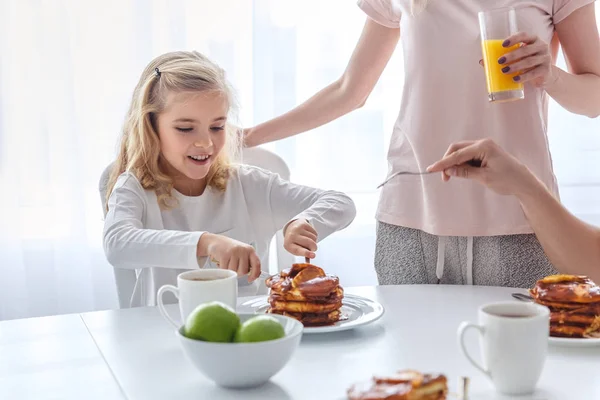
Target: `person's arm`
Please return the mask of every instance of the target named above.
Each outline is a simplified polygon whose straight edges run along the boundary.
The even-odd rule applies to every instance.
[[[559,23],[555,27],[568,67],[568,72],[553,65],[553,73],[556,77],[555,82],[546,87],[547,93],[562,106],[571,112],[592,117],[600,116],[600,39],[595,14],[594,4],[592,3],[575,11]]]
[[[289,182],[283,179],[278,175],[256,167],[245,166],[240,171],[242,183],[249,211],[255,218],[257,231],[260,224],[269,224],[269,228],[262,231],[270,235],[280,230],[284,229],[285,247],[291,253],[298,256],[313,258],[317,242],[324,239],[333,233],[346,227],[355,219],[356,211],[354,203],[350,197],[343,193],[335,191],[318,189]]]
[[[446,180],[456,177],[471,179],[485,185],[499,194],[517,196],[532,227],[551,263],[561,272],[571,274],[584,274],[600,283],[600,229],[585,223],[571,214],[533,174],[528,168],[489,139],[477,141],[467,141],[451,145],[444,157],[427,169],[431,172],[442,172]],[[476,167],[466,164],[470,160],[481,160],[481,167]]]
[[[340,117],[362,106],[367,99],[392,55],[398,41],[400,33],[400,28],[390,28],[383,26],[369,18],[366,23],[357,45],[343,75],[337,80],[294,109],[278,117],[260,124],[245,131],[245,145],[250,147],[285,138],[316,128]]]
[[[143,210],[145,205],[143,199],[143,190],[133,176],[124,175],[120,177],[109,198],[104,230],[104,248],[107,259],[114,267],[131,269],[153,267],[181,269],[196,269],[204,265],[208,257],[214,260],[220,268],[237,271],[239,276],[248,275],[250,283],[260,276],[261,268],[260,260],[252,246],[224,236],[201,231],[195,232],[168,230],[144,229],[142,221]]]
[[[544,88],[547,93],[564,108],[571,112],[593,118],[600,116],[600,41],[593,0],[561,0],[554,18],[556,32],[567,62],[568,72],[554,65],[551,46],[536,36],[523,31],[508,38],[503,45],[508,46],[518,43],[526,44],[502,57],[498,61],[503,67],[503,73],[511,73],[520,72],[513,79],[520,82],[527,82]]]
[[[341,192],[329,190],[323,190],[297,184],[281,179],[278,175],[274,175],[271,180],[269,191],[269,198],[273,223],[276,230],[286,228],[289,223],[298,220],[305,220],[314,228],[320,241],[337,231],[344,229],[353,221],[356,215],[356,209],[354,203],[350,197]]]
[[[541,181],[536,178],[529,171],[529,179],[531,183],[523,190],[516,193],[524,211],[542,246],[552,264],[561,272],[572,274],[585,274],[595,281],[600,283],[600,229],[587,224],[574,216],[557,200]]]
[[[199,241],[204,232],[190,232],[167,230],[144,229],[142,221],[143,211],[144,210],[143,191],[133,177],[125,175],[120,177],[111,194],[108,201],[108,212],[105,219],[103,239],[105,254],[110,264],[119,268],[134,268],[157,267],[183,269],[190,269],[199,268],[198,259]]]

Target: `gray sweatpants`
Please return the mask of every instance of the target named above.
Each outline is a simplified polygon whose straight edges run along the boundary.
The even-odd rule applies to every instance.
[[[558,272],[551,264],[534,234],[481,237],[473,237],[471,243],[467,237],[445,237],[442,245],[439,237],[414,229],[378,222],[375,255],[375,267],[379,283],[383,285],[398,284],[433,284],[438,282],[439,275],[441,284],[467,284],[470,280],[475,285],[531,288],[538,279]],[[472,249],[467,248],[472,244]]]

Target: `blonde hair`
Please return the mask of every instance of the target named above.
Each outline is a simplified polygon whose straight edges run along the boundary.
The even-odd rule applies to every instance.
[[[160,141],[157,130],[157,116],[165,109],[167,94],[173,92],[216,92],[225,96],[229,106],[230,118],[236,110],[234,94],[221,68],[199,52],[176,51],[164,54],[154,59],[146,66],[134,91],[130,107],[124,124],[118,157],[112,168],[107,188],[107,203],[119,175],[126,171],[133,173],[138,179],[144,189],[154,190],[157,195],[160,207],[164,209],[171,208],[178,203],[172,195],[173,179],[161,167]],[[221,191],[225,190],[231,169],[231,160],[236,159],[240,148],[240,139],[233,125],[228,123],[225,128],[226,139],[225,146],[212,165],[207,176],[207,185]]]

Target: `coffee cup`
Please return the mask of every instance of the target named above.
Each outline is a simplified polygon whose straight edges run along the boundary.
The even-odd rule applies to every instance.
[[[549,308],[534,303],[512,302],[489,303],[480,307],[478,313],[479,324],[464,322],[459,326],[458,333],[459,346],[468,361],[490,379],[497,391],[503,394],[514,395],[530,394],[534,392],[545,362],[548,347],[549,329]],[[465,345],[465,332],[471,329],[478,330],[481,353],[483,361],[481,366],[468,352]]]
[[[237,305],[238,285],[238,277],[236,271],[221,269],[203,269],[183,272],[177,276],[177,287],[170,285],[164,285],[158,290],[157,297],[158,308],[162,315],[172,324],[178,329],[186,320],[189,314],[199,305],[207,302],[218,301],[223,303],[235,309]],[[163,297],[166,292],[172,292],[178,300],[182,324],[176,323],[167,312],[164,306]]]

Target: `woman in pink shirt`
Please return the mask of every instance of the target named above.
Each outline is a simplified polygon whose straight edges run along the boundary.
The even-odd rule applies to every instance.
[[[469,180],[457,180],[448,185],[431,175],[397,175],[404,171],[423,171],[443,154],[451,143],[489,137],[526,165],[554,194],[558,195],[546,134],[548,95],[571,112],[593,117],[600,115],[600,43],[594,10],[594,0],[478,0],[464,1],[422,0],[359,0],[358,5],[368,16],[362,35],[342,77],[296,108],[279,117],[246,130],[246,145],[252,146],[280,139],[318,127],[362,106],[367,99],[400,40],[403,48],[406,74],[401,109],[394,128],[388,154],[388,176],[382,190],[376,217],[378,221],[375,266],[380,284],[438,283],[530,287],[538,278],[555,272],[534,234],[517,199],[491,192]],[[481,56],[481,40],[477,15],[479,11],[497,7],[516,7],[520,34],[507,38],[506,46],[522,43],[526,45],[498,59],[508,73],[523,72],[518,79],[526,84],[524,100],[500,104],[488,102],[484,72],[479,63]],[[559,45],[565,54],[570,71],[563,71],[554,65]]]

